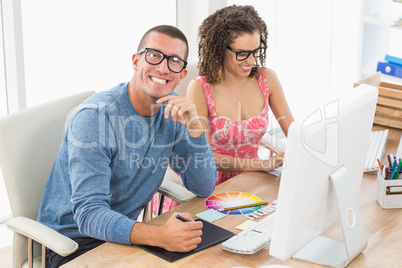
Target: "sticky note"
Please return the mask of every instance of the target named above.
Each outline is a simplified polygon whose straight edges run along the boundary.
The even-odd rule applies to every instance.
[[[211,209],[204,211],[195,215],[196,216],[199,218],[209,222],[212,222],[218,220],[227,216],[228,215],[224,214],[212,209]]]
[[[236,229],[244,230],[249,228],[253,225],[257,223],[250,220],[248,220],[244,222],[236,227]]]

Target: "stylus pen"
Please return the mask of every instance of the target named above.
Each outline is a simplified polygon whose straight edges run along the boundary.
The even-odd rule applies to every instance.
[[[238,209],[250,207],[256,206],[263,205],[267,204],[267,202],[261,202],[257,203],[250,204],[239,206],[226,208],[220,209],[217,210],[219,211],[224,211]]]
[[[183,217],[179,215],[174,216],[181,221],[184,222],[189,222],[189,220],[188,220]]]

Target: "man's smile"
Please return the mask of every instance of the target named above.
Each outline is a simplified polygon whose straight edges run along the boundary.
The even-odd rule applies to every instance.
[[[163,84],[161,85],[166,85],[168,82],[169,81],[161,78],[159,78],[152,76],[150,76],[150,78],[154,83]]]

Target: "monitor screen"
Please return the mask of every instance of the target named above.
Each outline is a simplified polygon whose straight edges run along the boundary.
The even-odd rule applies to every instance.
[[[277,208],[270,249],[270,255],[285,261],[291,257],[331,266],[342,265],[351,261],[366,247],[367,242],[356,203],[361,184],[365,159],[368,149],[379,89],[368,85],[360,85],[334,101],[315,111],[303,119],[294,121],[289,128],[285,153],[285,158],[279,190]],[[331,245],[323,245],[321,234],[337,221],[341,223],[346,243],[331,240]],[[319,260],[304,258],[304,251],[308,251],[307,255],[318,255]],[[352,240],[361,240],[356,246]],[[320,260],[322,256],[333,260]],[[337,257],[335,251],[341,251]]]

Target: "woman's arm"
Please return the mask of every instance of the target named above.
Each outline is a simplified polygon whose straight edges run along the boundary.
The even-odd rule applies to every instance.
[[[287,102],[281,85],[279,80],[275,72],[271,69],[265,68],[264,70],[269,88],[269,104],[273,113],[275,116],[283,132],[287,137],[289,126],[294,120],[294,119]]]

